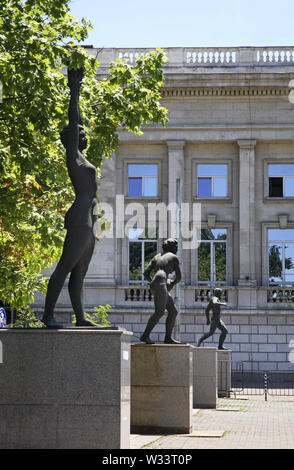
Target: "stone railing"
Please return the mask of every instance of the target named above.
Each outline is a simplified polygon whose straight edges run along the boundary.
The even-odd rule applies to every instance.
[[[228,303],[228,305],[234,304],[235,300],[234,296],[239,288],[235,286],[228,286],[220,285],[215,287],[206,285],[190,286],[182,286],[181,287],[181,295],[183,302],[185,298],[188,305],[206,305],[209,301],[214,292],[214,288],[219,286],[223,290],[221,300]],[[119,286],[119,296],[117,299],[119,304],[140,302],[146,304],[153,302],[153,297],[149,287],[149,285],[130,285],[128,286]],[[281,303],[286,304],[294,304],[294,287],[271,286],[267,287],[257,288],[264,293],[262,297],[264,299],[261,303],[265,306],[267,304],[279,305]]]
[[[202,66],[211,65],[232,65],[236,64],[238,57],[238,48],[197,48],[195,49],[191,49],[186,51],[186,64],[197,64]]]
[[[210,48],[202,47],[196,48],[164,48],[169,60],[166,65],[167,68],[176,67],[223,67],[258,66],[279,66],[294,65],[294,46],[270,46],[266,47],[214,47]],[[145,55],[156,48],[120,48],[114,48],[96,49],[88,46],[87,49],[91,55],[96,55],[101,65],[102,69],[118,58],[126,60],[132,65],[140,55]]]
[[[288,65],[294,63],[294,47],[264,47],[256,49],[256,58],[257,62],[261,65],[267,64],[268,65]]]
[[[282,303],[294,303],[294,287],[270,286],[267,290],[267,302],[270,303],[275,303],[277,304]]]
[[[149,286],[135,286],[130,285],[130,286],[123,287],[124,293],[124,300],[127,302],[149,302],[153,300],[152,294],[150,290]],[[206,286],[202,286],[204,287],[199,286],[199,287],[194,288],[194,296],[195,294],[194,301],[197,302],[208,302],[214,291],[214,287]],[[219,286],[223,289],[222,296],[222,300],[227,302],[228,300],[229,288],[226,286]],[[191,290],[192,286],[189,286],[189,290]]]
[[[129,286],[124,288],[124,294],[126,303],[127,302],[148,302],[152,301],[152,294],[148,286],[133,286]]]
[[[218,287],[222,289],[222,292],[221,301],[228,302],[229,287],[225,286],[219,285],[221,286],[210,287],[212,286],[202,286],[204,287],[198,286],[195,290],[195,302],[203,302],[207,303],[214,294],[214,289]]]

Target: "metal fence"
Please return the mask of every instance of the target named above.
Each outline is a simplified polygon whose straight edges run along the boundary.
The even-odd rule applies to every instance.
[[[218,384],[219,388],[218,393],[219,396],[244,395],[264,395],[266,401],[269,396],[290,397],[294,397],[294,371],[263,371],[245,370],[243,362],[232,362],[230,365],[229,361],[218,361],[219,374],[219,379]]]

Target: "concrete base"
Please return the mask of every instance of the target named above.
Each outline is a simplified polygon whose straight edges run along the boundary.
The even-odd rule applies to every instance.
[[[193,347],[193,408],[216,408],[217,398],[217,352],[216,348],[202,347]]]
[[[229,397],[231,388],[231,350],[217,350],[217,359],[218,365],[217,363],[218,377],[218,397]]]
[[[0,343],[3,347],[3,362],[0,366],[0,447],[4,449],[109,449],[130,448],[130,333],[124,330],[72,329],[51,330],[45,329],[0,329]]]
[[[193,399],[192,370],[193,353],[190,345],[178,345],[156,344],[152,345],[140,344],[132,344],[131,349],[131,432],[156,434],[171,433],[190,433],[192,429],[192,403]]]

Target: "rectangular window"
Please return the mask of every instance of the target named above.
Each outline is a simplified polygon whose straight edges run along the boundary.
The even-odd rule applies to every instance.
[[[128,197],[157,197],[158,193],[158,164],[128,164]]]
[[[227,189],[227,185],[228,165],[216,164],[197,164],[197,197],[227,197],[228,193]]]
[[[154,234],[150,233],[150,229],[148,234],[149,238],[147,238],[146,234],[144,229],[129,229],[129,284],[145,284],[146,282],[143,273],[151,260],[157,253],[157,249],[156,230],[154,230]]]
[[[198,284],[206,284],[213,285],[226,283],[226,263],[227,257],[226,253],[227,229],[203,229],[201,232],[201,240],[199,240],[198,255]]]
[[[294,164],[268,164],[268,169],[269,191],[269,197],[294,197]]]
[[[294,285],[294,229],[268,229],[268,252],[269,274],[269,285]]]

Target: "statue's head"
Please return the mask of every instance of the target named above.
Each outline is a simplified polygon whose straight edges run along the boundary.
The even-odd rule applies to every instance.
[[[222,293],[222,289],[220,288],[215,288],[214,291],[214,295],[219,298],[221,298]]]
[[[177,253],[178,245],[178,243],[176,239],[170,238],[163,242],[162,248],[164,252],[171,252],[175,254]]]
[[[82,151],[87,147],[87,141],[86,134],[82,125],[80,125],[78,126],[79,130],[79,150]],[[62,143],[65,148],[67,148],[69,136],[69,127],[67,124],[60,133],[60,138]]]

